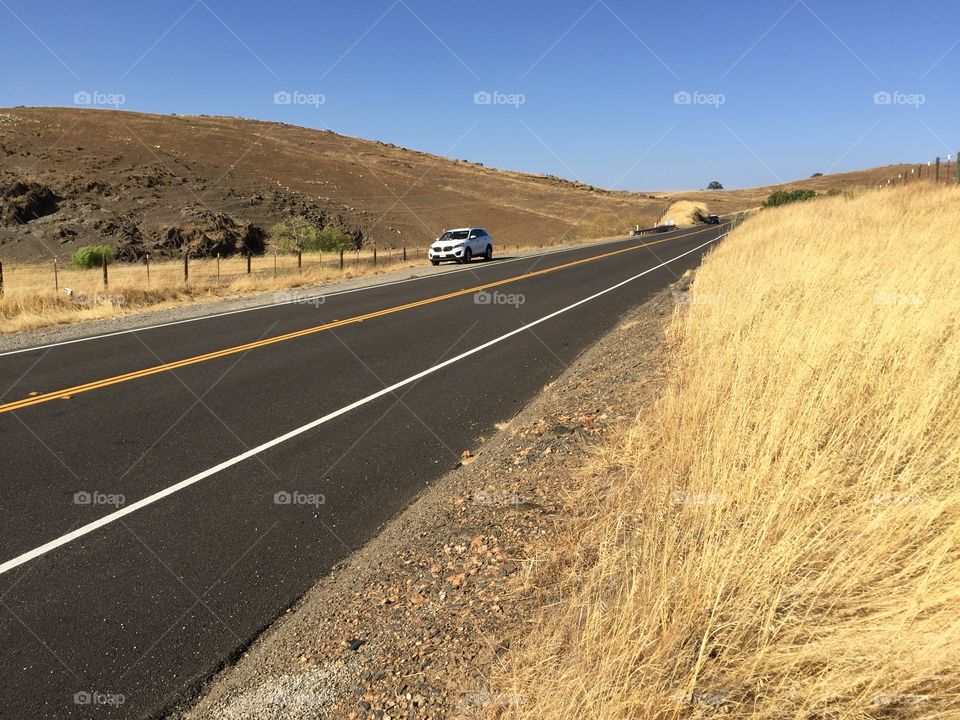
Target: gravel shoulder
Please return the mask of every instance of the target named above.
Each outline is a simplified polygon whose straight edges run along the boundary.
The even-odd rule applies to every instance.
[[[427,490],[372,541],[324,577],[237,660],[208,683],[197,700],[171,714],[176,720],[262,718],[431,718],[466,717],[523,701],[491,690],[489,678],[526,631],[538,608],[556,599],[549,587],[535,587],[525,581],[536,558],[547,556],[560,527],[581,509],[568,506],[569,491],[586,483],[604,481],[591,466],[599,449],[625,431],[635,416],[658,395],[666,372],[665,330],[676,304],[690,284],[687,276],[629,313],[613,330],[586,352],[522,411],[476,448],[464,448],[463,463]]]

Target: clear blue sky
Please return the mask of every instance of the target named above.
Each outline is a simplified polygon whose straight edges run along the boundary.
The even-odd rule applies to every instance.
[[[511,169],[550,173],[608,187],[639,190],[697,188],[716,178],[732,188],[895,162],[923,160],[960,149],[960,3],[944,0],[781,0],[669,2],[626,0],[357,0],[349,2],[186,0],[140,1],[0,0],[1,105],[73,106],[76,92],[123,95],[123,109],[160,113],[235,115],[316,127]],[[273,95],[283,91],[323,97],[323,104],[276,104]],[[501,92],[488,104],[475,104],[475,92]]]

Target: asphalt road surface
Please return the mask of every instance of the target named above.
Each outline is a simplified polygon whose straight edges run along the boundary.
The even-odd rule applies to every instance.
[[[456,466],[461,452],[517,411],[626,312],[698,263],[727,227],[710,226],[541,255],[454,267],[446,273],[339,295],[0,355],[0,718],[155,717],[170,708],[231,659],[336,563],[361,546],[428,484]]]

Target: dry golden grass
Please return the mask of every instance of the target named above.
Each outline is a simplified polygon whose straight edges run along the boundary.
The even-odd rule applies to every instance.
[[[298,270],[296,255],[266,255],[252,259],[252,274],[246,274],[246,259],[239,256],[219,261],[219,280],[216,260],[190,260],[189,281],[184,284],[182,260],[151,262],[149,280],[146,265],[119,263],[108,266],[108,286],[104,288],[101,269],[81,270],[60,266],[55,280],[53,263],[4,263],[4,295],[0,300],[0,334],[26,331],[53,325],[85,321],[226,298],[319,286],[357,277],[368,276],[399,269],[426,265],[425,248],[409,249],[405,262],[399,249],[380,251],[377,264],[373,264],[372,250],[345,253],[345,269],[339,269],[339,257],[334,254],[303,254],[303,268]],[[519,251],[545,248],[544,244],[497,246],[498,255],[506,255]],[[583,241],[563,237],[547,247],[571,245]],[[67,287],[74,292],[71,297],[66,294]]]
[[[686,200],[681,200],[672,203],[659,219],[657,225],[671,222],[679,227],[688,227],[703,223],[706,219],[709,213],[705,203]]]
[[[411,252],[405,263],[398,251],[378,255],[378,263],[374,267],[371,253],[348,253],[345,257],[345,267],[341,272],[338,257],[331,254],[303,256],[303,267],[298,272],[296,256],[289,255],[257,257],[252,260],[252,274],[246,275],[246,258],[220,259],[219,280],[216,260],[191,260],[189,268],[189,282],[184,282],[182,261],[151,262],[149,281],[146,265],[118,263],[109,266],[109,284],[104,288],[101,270],[58,269],[59,290],[55,289],[53,264],[4,264],[5,295],[0,300],[0,334],[20,332],[57,324],[72,323],[225,298],[274,292],[313,286],[425,264],[422,251],[418,260]],[[73,296],[65,294],[68,287]]]
[[[500,681],[503,690],[524,698],[506,714],[519,718],[930,718],[960,718],[960,264],[960,190],[916,187],[818,200],[757,214],[710,254],[696,278],[688,303],[679,304],[670,331],[672,364],[666,389],[652,412],[638,418],[627,440],[603,454],[600,477],[572,500],[591,510],[565,530],[552,575],[532,573],[533,582],[557,582],[564,602],[544,613]]]

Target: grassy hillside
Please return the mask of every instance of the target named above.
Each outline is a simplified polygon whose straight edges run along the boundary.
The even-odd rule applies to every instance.
[[[263,229],[296,212],[319,223],[336,225],[381,248],[420,245],[432,240],[443,228],[473,224],[489,226],[501,244],[531,243],[625,232],[632,224],[650,224],[667,203],[639,194],[606,191],[557,178],[502,171],[375,142],[278,123],[219,117],[166,116],[104,110],[22,108],[0,111],[0,184],[7,206],[22,194],[15,184],[34,181],[60,199],[54,207],[36,190],[33,205],[46,214],[28,223],[13,223],[13,213],[5,212],[8,222],[0,222],[0,259],[40,259],[56,252],[63,259],[78,245],[103,242],[114,246],[140,236],[149,245],[178,232],[223,231],[221,214],[240,227],[251,224]]]
[[[179,256],[183,244],[204,247],[208,256],[221,249],[226,253],[250,243],[260,248],[264,231],[293,214],[304,214],[316,223],[343,228],[368,247],[375,244],[382,248],[424,245],[444,228],[474,224],[487,226],[501,245],[529,244],[623,234],[634,225],[650,226],[674,200],[688,198],[706,203],[711,212],[725,213],[759,205],[770,190],[684,193],[633,193],[608,191],[554,177],[503,171],[329,132],[239,118],[174,116],[73,108],[19,108],[0,111],[0,261],[66,259],[80,246],[100,243],[127,250],[127,258]],[[799,185],[845,188],[872,184],[876,171],[804,180]],[[897,173],[885,168],[883,178]]]
[[[679,305],[671,327],[672,368],[666,391],[652,414],[639,417],[627,441],[604,451],[599,477],[574,500],[595,509],[588,521],[569,528],[554,581],[562,586],[565,601],[545,611],[503,679],[503,688],[524,698],[508,712],[517,718],[943,718],[960,716],[960,325],[960,190],[912,187],[814,201],[756,214],[710,255],[697,275],[689,299]]]

